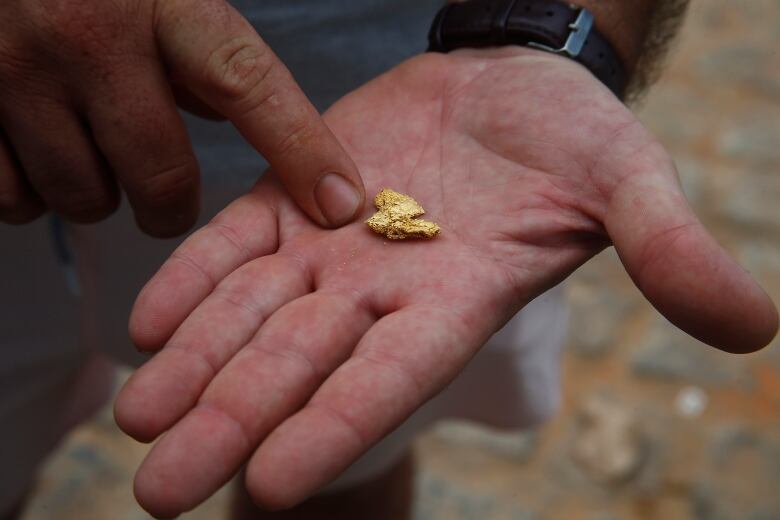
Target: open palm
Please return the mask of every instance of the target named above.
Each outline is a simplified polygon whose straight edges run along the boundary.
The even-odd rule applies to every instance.
[[[605,246],[614,243],[630,275],[651,302],[673,322],[708,343],[729,351],[751,351],[769,342],[777,327],[777,314],[770,300],[709,236],[686,205],[671,160],[618,100],[575,62],[525,48],[424,55],[407,62],[344,98],[326,114],[326,120],[358,165],[369,193],[388,187],[415,197],[443,230],[435,240],[389,241],[358,222],[336,230],[323,230],[308,220],[269,175],[184,243],[140,294],[131,322],[131,334],[141,349],[162,351],[132,376],[117,400],[116,415],[121,428],[140,440],[152,440],[166,431],[138,472],[135,491],[141,504],[156,516],[173,516],[198,504],[236,473],[248,459],[247,488],[260,505],[273,508],[295,505],[332,479],[455,377],[490,335],[533,298],[553,286]]]

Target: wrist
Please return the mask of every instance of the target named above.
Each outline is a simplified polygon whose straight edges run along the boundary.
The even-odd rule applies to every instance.
[[[653,0],[561,0],[562,3],[568,3],[587,9],[594,15],[596,27],[612,45],[625,66],[630,76],[633,72],[639,59],[644,41],[648,30]],[[447,3],[464,3],[470,0],[447,0]]]
[[[629,102],[635,102],[659,77],[664,59],[683,21],[689,4],[689,0],[554,0],[562,5],[569,4],[585,9],[593,15],[594,22],[593,31],[598,34],[600,40],[594,61],[593,39],[590,46],[591,56],[587,59],[577,59],[613,90]],[[620,71],[622,89],[614,87],[615,82],[606,77],[604,66],[619,61],[619,67],[613,65],[609,70],[614,79],[616,69]],[[525,43],[551,39],[543,30],[541,36],[537,34]],[[477,0],[447,0],[447,3],[470,3]],[[467,26],[461,28],[467,37],[475,30]],[[605,64],[602,54],[612,57]],[[489,28],[488,32],[495,42],[493,30]],[[460,46],[470,46],[471,42],[462,42]],[[479,21],[481,15],[477,12],[474,17]],[[513,0],[503,0],[514,6]]]
[[[628,77],[625,63],[610,41],[595,27],[593,14],[585,8],[559,0],[468,0],[448,4],[438,12],[429,32],[429,50],[446,53],[455,49],[515,46],[527,47],[562,56],[577,62],[587,69],[619,98],[624,96]]]
[[[634,71],[638,62],[647,33],[652,12],[653,0],[569,0],[570,3],[589,10],[594,16],[596,27],[610,43],[623,62],[630,76]]]

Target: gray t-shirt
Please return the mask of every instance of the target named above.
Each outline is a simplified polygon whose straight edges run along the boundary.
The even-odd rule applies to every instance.
[[[427,45],[427,31],[442,0],[233,0],[232,4],[254,25],[258,32],[289,68],[298,82],[317,108],[323,111],[342,96],[404,60],[424,51]],[[249,147],[229,124],[207,122],[191,116],[185,116],[203,171],[206,186],[213,183],[249,185],[265,167],[265,161]]]

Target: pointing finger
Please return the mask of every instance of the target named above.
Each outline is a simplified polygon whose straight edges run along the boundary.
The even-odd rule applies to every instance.
[[[336,227],[351,221],[362,208],[364,197],[362,181],[354,164],[285,67],[247,21],[233,8],[221,0],[175,0],[163,3],[158,14],[158,37],[160,49],[176,81],[186,85],[198,97],[219,113],[230,119],[251,145],[263,154],[294,200],[319,225]]]

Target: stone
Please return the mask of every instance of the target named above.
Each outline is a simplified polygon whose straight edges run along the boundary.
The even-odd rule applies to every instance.
[[[572,456],[582,469],[595,481],[608,484],[617,484],[625,482],[636,475],[642,463],[644,454],[644,443],[637,419],[631,411],[617,399],[602,393],[590,395],[583,403],[579,411],[577,431],[572,447]]]
[[[693,490],[691,504],[697,520],[766,520],[780,518],[780,495],[776,493],[777,483],[780,479],[780,443],[777,439],[778,432],[776,428],[759,431],[745,424],[728,424],[717,427],[710,435],[708,465]]]
[[[705,81],[715,81],[723,85],[748,87],[770,98],[780,98],[780,77],[776,74],[766,74],[766,71],[779,66],[775,52],[771,48],[759,46],[751,43],[740,42],[740,43],[721,46],[704,53],[695,63],[694,70],[699,78]]]
[[[482,493],[477,490],[458,485],[454,482],[432,473],[424,473],[417,479],[417,489],[416,494],[419,498],[415,503],[413,515],[415,520],[482,520],[486,519],[505,520],[537,520],[537,516],[532,511],[522,508],[516,504],[510,505],[494,496]]]
[[[709,387],[726,387],[735,385],[744,388],[753,388],[754,382],[743,359],[714,349],[688,336],[660,316],[645,336],[644,340],[633,352],[630,359],[631,369],[637,376],[669,382],[681,382]]]
[[[689,149],[690,145],[708,133],[711,122],[711,109],[696,90],[686,86],[663,84],[653,89],[652,95],[648,96],[638,113],[639,120],[653,133],[659,135],[663,143],[673,151],[683,151]],[[684,118],[672,118],[668,117],[669,112],[686,114]]]
[[[780,160],[780,121],[780,109],[769,107],[765,107],[763,112],[741,114],[738,119],[730,122],[719,135],[717,143],[718,152],[725,158],[738,160],[767,169],[767,173],[773,173],[776,165]]]
[[[698,159],[691,155],[686,153],[675,153],[673,157],[683,189],[685,195],[692,207],[697,210],[705,208],[708,202],[708,198],[706,176],[705,170],[708,169],[708,165],[704,164]]]
[[[709,399],[706,393],[700,388],[693,386],[687,386],[679,391],[675,399],[675,408],[679,415],[688,418],[696,418],[702,415],[707,406]]]
[[[758,354],[760,356],[768,361],[774,369],[776,371],[780,372],[780,336],[777,336],[769,345]]]
[[[745,450],[751,451],[757,449],[761,442],[760,437],[755,432],[744,426],[734,425],[726,425],[719,428],[715,431],[710,442],[710,456],[715,465],[722,465],[726,464],[736,456],[738,452]]]
[[[621,517],[616,516],[610,513],[596,513],[590,517],[589,520],[621,520]]]
[[[774,240],[768,236],[760,237],[749,237],[739,243],[736,249],[736,257],[740,264],[747,270],[759,278],[772,279],[775,274],[780,272],[780,240]]]
[[[473,446],[483,451],[513,462],[526,462],[534,454],[537,444],[537,432],[524,430],[514,431],[505,431],[497,430],[471,422],[454,420],[441,422],[436,428],[435,432],[438,438],[452,443]]]
[[[780,198],[780,176],[774,175],[772,176],[753,176],[751,183],[740,180],[734,183],[728,193],[724,194],[720,209],[720,213],[731,222],[753,228],[757,231],[767,228],[775,230],[780,229],[780,206],[777,202]],[[780,118],[777,123],[780,125]]]
[[[568,293],[569,300],[572,306],[567,347],[584,358],[600,358],[612,352],[621,336],[621,328],[628,318],[637,308],[636,300],[629,297],[613,288],[580,283],[571,287]]]

